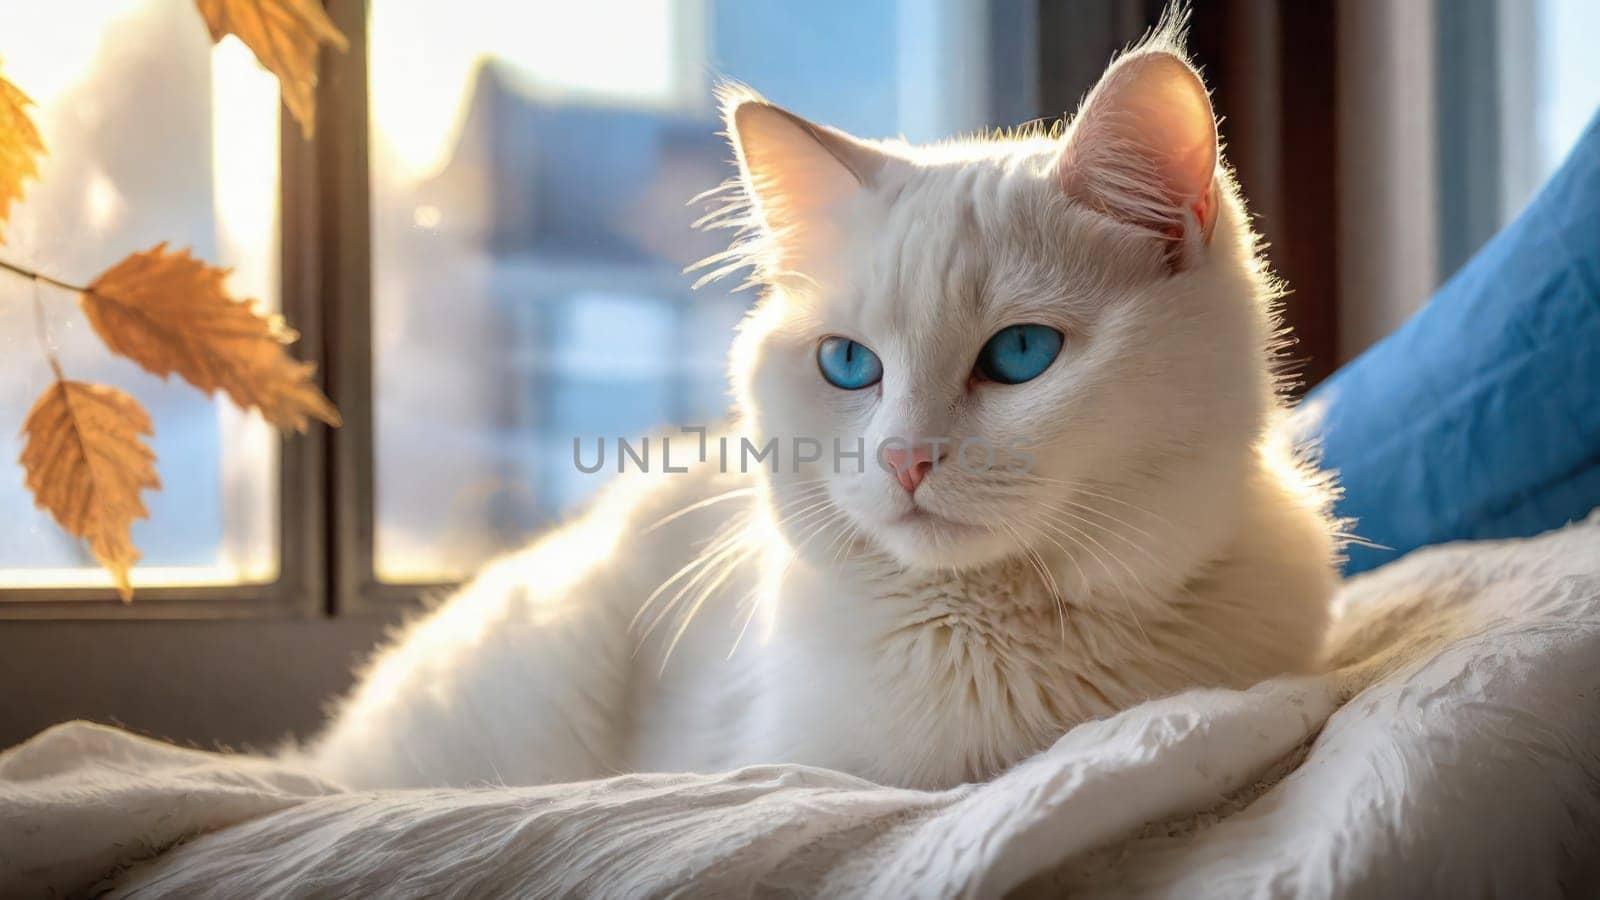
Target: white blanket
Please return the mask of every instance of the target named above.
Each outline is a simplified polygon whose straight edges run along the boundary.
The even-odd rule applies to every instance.
[[[884,788],[838,773],[794,766],[758,767],[720,775],[643,775],[549,787],[352,793],[299,773],[288,763],[186,750],[83,722],[58,726],[0,756],[0,896],[50,896],[102,891],[133,897],[590,896],[805,894],[892,896],[1094,895],[1513,896],[1600,895],[1600,574],[1599,517],[1537,539],[1431,548],[1346,585],[1333,645],[1334,675],[1271,681],[1246,692],[1197,691],[1149,703],[1073,730],[1048,750],[988,784],[930,793]]]

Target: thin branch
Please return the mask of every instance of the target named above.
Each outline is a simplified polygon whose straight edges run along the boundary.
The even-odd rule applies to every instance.
[[[39,282],[36,278],[33,283],[33,303],[35,318],[36,338],[58,382],[66,381],[63,370],[58,356],[39,288]]]
[[[38,283],[43,283],[51,286],[81,294],[90,292],[87,287],[67,283],[35,271],[5,261],[0,259],[0,269],[6,270],[22,277],[30,279]]]

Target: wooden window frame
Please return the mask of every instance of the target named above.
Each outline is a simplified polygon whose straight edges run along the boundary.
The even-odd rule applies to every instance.
[[[343,413],[344,426],[335,430],[315,422],[306,433],[282,438],[279,473],[279,577],[267,584],[140,588],[134,604],[121,604],[109,588],[32,588],[0,590],[0,619],[180,619],[305,618],[352,615],[390,615],[452,587],[449,583],[385,583],[376,576],[371,181],[369,163],[368,0],[327,0],[329,15],[350,40],[347,53],[322,53],[315,138],[307,141],[285,113],[281,123],[281,291],[283,312],[303,335],[292,352],[319,365],[326,391]],[[1209,73],[1222,111],[1228,116],[1231,156],[1273,243],[1274,262],[1297,289],[1288,317],[1302,337],[1299,355],[1310,359],[1302,373],[1313,383],[1332,369],[1335,353],[1336,254],[1328,224],[1336,220],[1331,182],[1314,179],[1308,168],[1325,170],[1337,136],[1315,118],[1333,90],[1333,41],[1318,29],[1330,0],[1287,11],[1248,0],[1196,0],[1193,50],[1202,57],[1225,58],[1230,64]],[[1033,69],[997,66],[991,101],[999,114],[1016,119],[1024,106],[1057,115],[1070,111],[1113,55],[1158,16],[1166,0],[990,0],[991,54],[996,61],[1033,57]],[[1309,54],[1327,65],[1298,68],[1296,78],[1283,82],[1284,61]],[[1259,90],[1262,77],[1272,78],[1279,90]],[[1031,34],[1018,29],[1027,22],[1037,23]]]
[[[330,0],[329,14],[350,39],[349,52],[321,54],[316,137],[307,141],[289,114],[280,112],[280,309],[302,336],[289,352],[319,365],[325,390],[344,415],[345,427],[335,430],[314,421],[304,434],[281,436],[278,463],[278,574],[270,583],[139,587],[134,603],[124,605],[109,587],[13,588],[0,589],[0,620],[206,620],[262,618],[316,618],[338,613],[390,609],[435,586],[379,585],[372,570],[372,447],[369,176],[367,169],[366,0]]]
[[[368,18],[369,0],[330,0],[327,11],[350,41],[348,52],[323,54],[315,141],[309,145],[296,139],[300,165],[309,170],[295,177],[297,187],[311,196],[305,205],[314,212],[315,241],[300,252],[321,257],[307,268],[316,272],[316,292],[327,301],[320,307],[325,353],[320,361],[330,395],[341,408],[345,425],[331,434],[324,462],[326,508],[324,526],[329,554],[324,570],[323,606],[328,615],[387,614],[454,587],[449,583],[387,583],[377,577],[373,355],[371,173],[369,163]]]

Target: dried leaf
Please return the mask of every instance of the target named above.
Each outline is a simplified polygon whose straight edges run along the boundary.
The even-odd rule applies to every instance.
[[[165,243],[131,255],[95,279],[79,299],[94,330],[112,351],[130,358],[149,371],[162,377],[175,373],[206,393],[222,389],[240,406],[258,408],[265,418],[280,429],[304,431],[311,416],[336,427],[341,422],[338,412],[312,381],[315,365],[290,358],[284,348],[298,337],[279,316],[259,313],[252,302],[231,299],[223,284],[229,270],[213,267],[193,258],[187,250],[168,252]]]
[[[328,17],[318,0],[196,0],[197,6],[207,25],[213,42],[219,42],[230,33],[238,37],[255,55],[260,63],[278,78],[283,101],[300,125],[304,136],[309,139],[314,132],[318,53],[320,44],[330,44],[342,52],[348,50],[348,41]]]
[[[23,425],[24,446],[20,460],[37,507],[47,510],[68,533],[87,540],[96,559],[110,572],[124,603],[132,600],[129,570],[140,557],[129,536],[133,520],[149,516],[139,491],[160,488],[152,452],[140,437],[153,434],[150,419],[145,410],[131,397],[107,386],[58,379],[35,403]]]
[[[8,219],[11,203],[22,196],[24,182],[37,175],[37,158],[45,152],[42,141],[28,111],[33,102],[29,97],[4,78],[0,76],[0,226]],[[4,234],[0,233],[0,244]]]

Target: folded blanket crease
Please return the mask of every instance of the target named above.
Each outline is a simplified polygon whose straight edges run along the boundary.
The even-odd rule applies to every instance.
[[[386,896],[733,895],[780,893],[875,896],[1124,895],[1508,895],[1532,897],[1600,893],[1600,707],[1600,515],[1539,538],[1433,547],[1347,583],[1329,653],[1330,675],[1271,680],[1247,691],[1198,690],[1154,701],[1072,730],[1050,748],[992,782],[933,793],[886,788],[837,772],[777,764],[712,775],[633,775],[569,785],[354,793],[304,774],[289,762],[188,750],[83,722],[58,726],[0,756],[0,894],[230,897]]]

